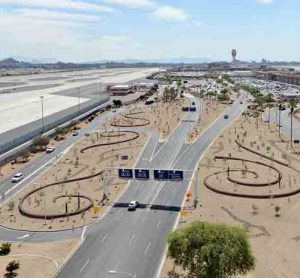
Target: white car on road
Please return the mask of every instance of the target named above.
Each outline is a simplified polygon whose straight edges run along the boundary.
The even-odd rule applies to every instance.
[[[24,177],[23,173],[17,173],[12,177],[11,182],[16,183],[23,179]]]
[[[136,210],[137,206],[138,208],[139,202],[135,201],[131,201],[128,206],[128,210],[130,211],[131,210]]]
[[[47,147],[46,152],[47,153],[51,153],[56,149],[53,147]]]

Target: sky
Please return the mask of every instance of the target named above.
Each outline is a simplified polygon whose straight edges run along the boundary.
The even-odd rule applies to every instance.
[[[80,62],[106,60],[135,59],[162,59],[182,57],[200,57],[216,60],[231,60],[231,49],[237,49],[239,60],[260,60],[264,58],[270,60],[300,61],[300,38],[299,34],[300,18],[300,0],[294,0],[117,0],[0,0],[0,57],[25,57],[31,59],[53,59],[63,61]]]

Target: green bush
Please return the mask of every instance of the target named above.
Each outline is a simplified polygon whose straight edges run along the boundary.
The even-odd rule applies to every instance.
[[[3,243],[0,247],[0,254],[1,256],[6,255],[8,255],[10,253],[11,249],[11,244],[9,243]]]

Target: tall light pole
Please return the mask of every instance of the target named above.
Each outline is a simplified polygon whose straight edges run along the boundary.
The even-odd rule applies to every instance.
[[[41,109],[42,115],[42,132],[41,132],[43,135],[44,131],[44,96],[40,96],[41,102],[41,107],[42,111]]]
[[[290,114],[291,119],[290,126],[291,130],[290,131],[290,139],[291,147],[293,147],[293,117],[294,109],[293,105],[290,109],[290,112],[291,116]]]
[[[99,100],[101,100],[101,88],[102,90],[101,85],[101,76],[99,76]]]
[[[278,121],[279,135],[280,140],[281,138],[281,117],[282,105],[280,102],[278,109]]]
[[[80,94],[80,87],[78,87],[78,115],[80,115],[80,104],[81,98],[80,100],[81,95]]]

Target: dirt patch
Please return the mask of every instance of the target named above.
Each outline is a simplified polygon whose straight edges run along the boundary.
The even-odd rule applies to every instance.
[[[119,114],[116,116],[103,127],[108,128],[112,124],[116,126],[127,127],[133,126],[140,127],[154,128],[158,130],[160,134],[160,140],[165,140],[170,134],[178,125],[179,123],[184,117],[186,113],[182,111],[182,107],[188,105],[189,101],[185,98],[179,98],[174,101],[166,103],[161,101],[155,103],[150,106],[145,106],[141,108],[133,108],[130,112],[126,112]]]
[[[44,278],[49,278],[54,276],[57,271],[59,266],[63,264],[64,260],[73,252],[76,247],[78,247],[81,241],[79,240],[67,240],[65,241],[50,242],[36,243],[24,243],[20,244],[16,243],[12,243],[11,249],[11,253],[6,256],[2,256],[0,262],[0,277],[4,277],[6,267],[9,262],[15,260],[20,262],[20,268],[17,272],[19,277]]]

